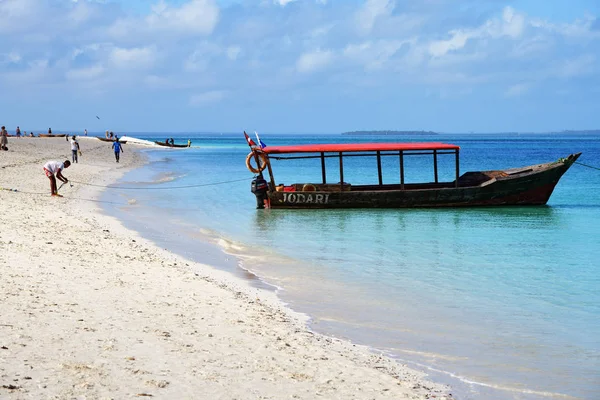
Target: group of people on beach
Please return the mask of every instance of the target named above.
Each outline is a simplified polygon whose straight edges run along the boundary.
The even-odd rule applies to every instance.
[[[29,132],[29,134],[25,131],[22,132],[19,125],[16,128],[14,134],[9,134],[5,127],[6,126],[2,126],[2,132],[0,136],[5,137],[13,136],[18,138],[23,137],[36,137],[36,135],[33,131]],[[52,129],[48,128],[47,134],[52,136]],[[88,135],[87,129],[84,129],[84,136]],[[6,142],[6,143],[3,144],[8,144],[6,139],[1,141]],[[67,137],[69,136],[67,133]]]
[[[2,150],[7,151],[8,149],[7,144],[8,146],[8,136],[11,136],[6,129],[5,126],[2,126],[0,132],[0,150]],[[19,126],[17,126],[14,136],[19,137],[21,137],[21,131]],[[28,135],[27,136],[27,132],[23,132],[23,136],[25,136],[34,137],[33,131]]]
[[[71,149],[72,161],[66,160],[63,162],[52,160],[46,162],[43,167],[45,174],[50,179],[51,195],[54,196],[62,197],[58,192],[58,188],[56,184],[56,179],[60,180],[63,184],[68,183],[68,179],[62,175],[62,171],[67,168],[73,163],[78,163],[79,156],[82,154],[80,145],[75,134],[71,136],[67,134],[66,139],[70,144]],[[119,140],[118,136],[114,135],[113,132],[106,131],[106,138],[114,140],[112,147],[115,157],[116,162],[119,163],[120,159],[120,154],[123,150],[122,144]],[[9,133],[3,125],[0,130],[0,150],[8,151],[8,137]],[[21,137],[21,131],[18,125],[15,131],[15,137]],[[49,136],[53,133],[50,127],[48,131]],[[87,136],[87,129],[84,129],[84,135]],[[28,136],[34,137],[33,131]],[[27,136],[26,131],[22,136]]]

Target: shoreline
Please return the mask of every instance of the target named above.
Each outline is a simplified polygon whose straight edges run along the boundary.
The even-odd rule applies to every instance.
[[[160,398],[197,398],[199,392],[206,398],[313,398],[319,395],[338,398],[450,398],[448,387],[426,381],[423,373],[408,368],[387,357],[371,352],[368,348],[318,334],[307,329],[306,317],[286,308],[276,295],[208,265],[193,262],[158,247],[114,218],[98,212],[102,187],[63,187],[65,198],[61,199],[26,194],[48,192],[48,183],[41,170],[41,164],[53,154],[68,154],[68,147],[61,138],[26,140],[11,138],[8,151],[0,155],[0,187],[19,189],[17,193],[0,190],[0,201],[6,205],[0,238],[0,270],[4,279],[0,284],[4,312],[0,317],[0,395],[11,398],[52,397],[120,398],[150,394]],[[108,144],[82,140],[82,160],[65,171],[65,176],[76,181],[107,185],[114,182],[124,173],[141,165],[141,155],[127,146],[120,165],[115,164]]]

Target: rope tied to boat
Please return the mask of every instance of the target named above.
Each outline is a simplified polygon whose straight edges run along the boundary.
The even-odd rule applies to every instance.
[[[180,189],[195,188],[199,187],[212,186],[245,181],[249,180],[254,178],[244,178],[242,179],[232,180],[216,182],[200,184],[192,185],[177,186],[161,187],[132,187],[112,185],[100,185],[72,180],[68,180],[71,182],[89,186],[105,188],[112,189],[135,190],[159,190]]]
[[[574,164],[576,164],[586,167],[597,170],[600,170],[600,168],[589,165],[575,161]]]

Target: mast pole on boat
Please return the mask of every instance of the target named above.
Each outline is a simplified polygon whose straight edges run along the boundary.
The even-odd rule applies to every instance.
[[[272,190],[275,190],[276,186],[275,179],[274,181],[274,176],[269,158],[267,154],[266,160],[267,168],[269,175]]]
[[[457,189],[459,185],[458,182],[460,174],[459,159],[459,149],[456,149],[455,152],[455,186]]]
[[[433,152],[434,173],[434,179],[435,183],[438,183],[438,173],[437,154],[437,150],[434,149]]]
[[[399,153],[400,165],[400,178],[401,188],[403,191],[404,187],[404,154],[402,150],[401,149]]]
[[[377,159],[378,175],[379,186],[383,185],[382,176],[381,154],[381,152],[379,151],[377,151]]]
[[[326,184],[326,174],[325,161],[325,157],[324,152],[321,152],[320,154],[321,160],[322,178],[323,185],[324,184]]]
[[[340,191],[343,191],[344,181],[343,162],[342,152],[339,152],[339,156],[340,174]]]

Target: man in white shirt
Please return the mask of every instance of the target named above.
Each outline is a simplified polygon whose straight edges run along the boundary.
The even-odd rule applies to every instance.
[[[75,135],[73,135],[71,139],[71,145],[72,157],[73,163],[78,163],[78,152],[80,151],[80,147]]]
[[[64,183],[66,183],[69,181],[62,175],[62,171],[70,166],[70,161],[66,160],[62,164],[61,162],[52,160],[46,163],[43,168],[46,175],[50,180],[51,191],[51,195],[54,196],[63,197],[57,192],[56,177]]]

